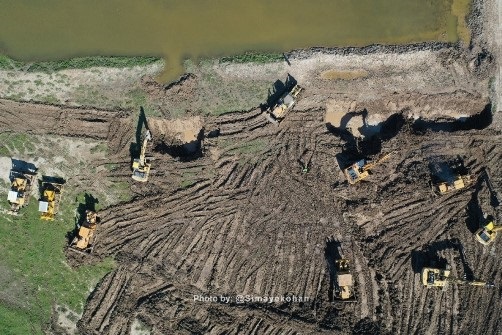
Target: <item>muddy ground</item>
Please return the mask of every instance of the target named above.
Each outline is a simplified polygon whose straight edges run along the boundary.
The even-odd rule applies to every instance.
[[[401,47],[372,47],[361,49],[311,50],[288,53],[290,63],[258,64],[203,63],[190,68],[191,74],[168,86],[156,83],[148,71],[139,83],[157,117],[146,118],[154,139],[148,150],[154,169],[147,184],[132,183],[130,165],[139,141],[138,111],[83,107],[70,93],[61,97],[72,107],[0,100],[0,130],[106,140],[109,156],[94,165],[113,164],[117,168],[101,172],[98,178],[129,183],[135,198],[103,209],[93,256],[88,258],[68,252],[68,262],[75,266],[113,255],[119,267],[104,278],[91,294],[77,328],[84,334],[422,334],[501,334],[502,273],[498,256],[501,238],[487,248],[476,242],[473,235],[485,213],[500,219],[502,139],[500,109],[500,46],[494,40],[498,26],[488,19],[500,1],[474,2],[477,19],[472,19],[473,36],[471,46],[430,44]],[[340,241],[344,256],[350,258],[355,278],[357,302],[341,304],[332,303],[331,261],[337,247],[333,240]],[[474,186],[446,196],[434,196],[429,183],[436,168],[456,158],[465,170],[478,176]],[[493,289],[452,285],[443,290],[423,288],[418,274],[423,264],[450,264],[454,276],[490,280],[497,284]],[[297,105],[278,127],[268,123],[261,111],[290,80],[304,87]],[[374,157],[381,153],[392,154],[365,182],[350,187],[340,169],[360,157]],[[236,302],[237,295],[265,297],[305,297],[307,302]],[[194,301],[194,296],[229,297],[231,301]],[[309,173],[302,174],[302,165],[309,163]],[[224,106],[214,106],[214,101],[223,101]],[[229,108],[233,113],[218,115]],[[268,86],[271,92],[260,91]]]

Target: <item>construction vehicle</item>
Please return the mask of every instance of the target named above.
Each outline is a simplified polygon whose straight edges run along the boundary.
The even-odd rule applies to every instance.
[[[151,165],[146,159],[145,154],[148,141],[152,139],[151,132],[147,129],[144,137],[139,158],[135,158],[132,165],[133,172],[132,177],[133,180],[141,182],[146,182],[150,173]]]
[[[10,210],[6,213],[13,215],[17,215],[20,209],[28,205],[30,197],[32,186],[36,178],[36,174],[11,170],[10,175],[12,181],[11,186],[7,199],[10,205]]]
[[[299,85],[295,85],[291,90],[284,93],[277,101],[274,106],[270,107],[265,113],[265,115],[270,122],[277,125],[284,119],[286,113],[293,107],[297,100],[296,98],[302,90],[302,89]]]
[[[487,224],[480,228],[475,232],[475,236],[478,241],[484,245],[488,245],[494,242],[497,235],[497,231],[502,231],[502,225],[496,225],[493,220],[489,220]]]
[[[41,189],[42,197],[39,202],[39,212],[41,212],[41,220],[48,220],[52,221],[57,213],[59,208],[59,204],[61,199],[61,195],[63,187],[63,183],[51,182],[47,181],[42,183],[42,187]]]
[[[452,192],[458,190],[462,189],[471,185],[475,182],[475,175],[457,175],[455,179],[451,182],[441,182],[437,184],[433,184],[432,189],[435,194],[444,195]]]
[[[84,221],[77,227],[78,229],[76,235],[71,242],[69,246],[70,249],[78,252],[82,252],[91,253],[93,249],[94,245],[94,240],[97,224],[99,221],[99,219],[96,212],[90,210],[86,210],[85,215]]]
[[[424,267],[421,272],[421,276],[423,285],[429,288],[432,287],[445,287],[449,283],[476,286],[490,287],[494,287],[493,283],[483,281],[462,279],[451,277],[451,270],[447,265],[446,269],[441,269],[429,267]]]
[[[353,278],[350,270],[349,259],[339,259],[335,261],[335,271],[334,290],[333,295],[335,300],[339,300],[345,302],[351,302],[356,301],[353,286]]]
[[[380,156],[379,158],[372,162],[367,162],[364,158],[358,161],[345,168],[344,173],[349,183],[353,185],[368,177],[369,175],[369,171],[382,162],[391,156],[389,152]]]

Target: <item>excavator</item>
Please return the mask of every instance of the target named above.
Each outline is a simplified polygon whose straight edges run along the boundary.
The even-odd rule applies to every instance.
[[[99,219],[96,212],[90,210],[86,210],[85,214],[85,218],[84,222],[79,225],[77,234],[76,235],[71,242],[69,246],[70,249],[78,252],[91,253],[93,249],[94,245],[94,238],[96,230],[97,224],[99,221]]]
[[[151,164],[146,161],[145,153],[148,141],[152,139],[151,132],[147,129],[144,137],[139,158],[135,158],[132,165],[133,172],[132,177],[133,180],[141,182],[147,182],[151,168]]]
[[[476,231],[475,236],[478,242],[482,243],[484,245],[488,245],[494,242],[497,235],[497,231],[502,231],[502,225],[496,225],[493,220],[490,220],[487,224],[480,228]]]
[[[481,286],[489,288],[494,287],[494,284],[489,282],[474,280],[469,280],[450,277],[451,271],[447,265],[446,269],[441,269],[429,267],[424,267],[421,272],[422,284],[428,288],[433,287],[445,287],[448,283],[468,285],[475,286]]]
[[[58,211],[59,205],[61,199],[61,195],[63,187],[63,184],[55,182],[50,182],[42,182],[42,197],[39,202],[39,212],[41,212],[41,219],[44,220],[53,221]]]
[[[433,192],[436,194],[443,195],[448,194],[454,191],[462,189],[471,185],[475,182],[475,175],[457,175],[453,182],[441,182],[432,186]]]
[[[345,168],[344,173],[348,181],[351,185],[355,184],[368,177],[369,175],[369,170],[373,169],[377,165],[390,157],[390,152],[385,154],[381,155],[378,159],[373,162],[367,162],[364,158],[358,161]]]
[[[296,99],[297,97],[303,89],[303,88],[296,84],[291,90],[284,93],[278,100],[274,106],[268,109],[265,113],[266,118],[273,124],[278,125],[284,118],[286,113],[293,107],[297,100]]]
[[[356,301],[354,292],[353,287],[353,278],[350,270],[349,259],[339,259],[335,261],[335,271],[334,294],[334,299],[339,300],[343,302],[352,302]]]
[[[6,213],[13,215],[17,215],[20,209],[28,205],[30,197],[32,186],[36,178],[36,174],[11,170],[10,176],[12,181],[11,186],[7,199],[10,205],[10,210]]]

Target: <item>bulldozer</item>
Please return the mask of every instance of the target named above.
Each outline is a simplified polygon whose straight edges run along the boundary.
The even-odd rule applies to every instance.
[[[457,175],[455,179],[451,182],[441,182],[437,184],[433,184],[432,189],[435,194],[444,195],[462,189],[471,185],[475,182],[475,175]]]
[[[13,215],[17,215],[20,209],[28,205],[30,197],[32,186],[36,178],[36,174],[11,170],[10,176],[12,181],[11,186],[7,199],[10,205],[10,210],[7,211],[7,213]]]
[[[481,286],[489,288],[494,287],[494,284],[486,281],[470,280],[462,279],[451,277],[451,271],[448,266],[444,269],[435,268],[429,267],[424,267],[421,272],[421,276],[423,285],[429,288],[432,287],[445,287],[449,283],[465,285],[476,286]]]
[[[63,184],[55,182],[45,181],[47,182],[42,182],[42,197],[39,202],[39,212],[41,212],[41,219],[44,220],[53,221],[58,211],[61,198],[62,188],[63,190]]]
[[[152,139],[151,132],[147,129],[144,137],[139,158],[135,158],[132,165],[133,172],[132,175],[132,179],[136,181],[143,182],[147,182],[150,173],[151,165],[146,159],[145,154],[148,141]]]
[[[478,242],[482,243],[484,245],[488,245],[494,242],[497,235],[497,231],[502,231],[502,225],[496,225],[493,220],[490,220],[489,222],[475,232],[475,236]]]
[[[293,107],[297,100],[297,97],[303,89],[303,88],[296,84],[291,90],[284,93],[278,100],[275,105],[269,108],[265,113],[266,118],[273,124],[278,125],[284,118],[286,113]]]
[[[367,162],[364,158],[358,161],[345,168],[344,173],[348,181],[351,185],[355,184],[368,177],[369,175],[369,170],[373,169],[377,165],[389,158],[390,154],[391,153],[387,153],[380,156],[379,158],[372,162]]]
[[[85,215],[84,222],[78,225],[78,230],[76,235],[70,243],[69,247],[70,249],[78,252],[91,253],[93,249],[94,245],[94,240],[97,224],[99,221],[99,219],[96,212],[90,210],[86,210]]]
[[[356,301],[354,292],[353,287],[353,278],[350,270],[349,259],[339,259],[335,261],[335,273],[334,290],[333,295],[335,300],[339,300],[343,302],[351,302]]]

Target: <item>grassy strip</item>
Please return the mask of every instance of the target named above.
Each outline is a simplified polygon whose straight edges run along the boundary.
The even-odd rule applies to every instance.
[[[9,70],[20,70],[30,72],[46,72],[48,73],[68,69],[85,69],[93,67],[128,68],[128,67],[149,65],[158,61],[162,58],[154,57],[132,57],[112,56],[108,57],[104,56],[82,57],[61,60],[33,62],[23,62],[14,60],[9,57],[4,55],[0,55],[0,69]]]
[[[251,52],[247,52],[241,55],[237,55],[226,57],[222,57],[219,62],[242,63],[257,63],[261,64],[266,63],[277,62],[285,59],[282,53],[265,53]]]
[[[54,222],[47,222],[39,220],[38,203],[33,197],[28,207],[22,209],[21,214],[15,217],[0,213],[0,251],[3,269],[8,271],[13,276],[26,285],[26,292],[11,292],[9,301],[19,301],[18,306],[0,302],[0,326],[3,334],[42,334],[51,316],[54,303],[67,306],[78,313],[82,312],[82,307],[93,285],[115,266],[113,261],[108,259],[96,265],[85,265],[75,269],[70,268],[66,263],[63,249],[67,242],[65,236],[74,226],[74,210],[77,206],[72,195],[63,193],[61,208]],[[20,307],[23,301],[28,302],[28,307]]]

